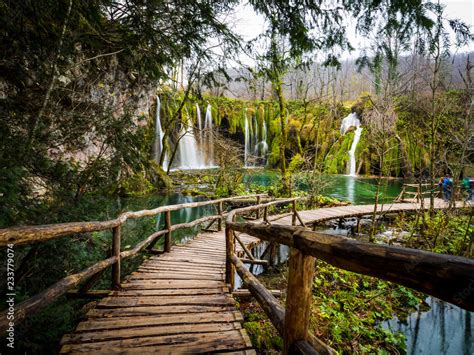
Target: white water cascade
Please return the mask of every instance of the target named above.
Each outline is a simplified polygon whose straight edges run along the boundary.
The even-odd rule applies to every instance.
[[[341,134],[344,135],[350,127],[355,127],[356,129],[354,133],[354,136],[351,147],[348,153],[350,158],[349,171],[349,176],[356,176],[356,163],[355,152],[362,133],[362,129],[360,121],[356,113],[351,113],[342,120],[341,127]]]
[[[197,103],[196,102],[196,107],[197,121],[199,133],[200,140],[200,144],[202,142],[203,134],[202,132],[203,128],[201,113],[199,104]]]
[[[177,169],[182,170],[202,169],[206,167],[201,152],[198,148],[198,144],[194,134],[193,124],[191,119],[188,114],[186,125],[183,125],[181,133],[181,138],[178,143],[179,159],[180,163]]]
[[[206,142],[208,150],[207,155],[206,164],[209,168],[214,166],[214,142],[213,131],[212,112],[212,108],[210,104],[208,104],[206,111],[204,126],[205,133],[207,137],[207,142]],[[204,150],[207,147],[203,147],[203,152]],[[201,144],[203,143],[202,141]]]
[[[265,165],[266,156],[268,152],[267,131],[266,123],[264,120],[261,129],[261,134],[259,134],[259,125],[255,116],[251,116],[250,119],[247,115],[247,109],[244,116],[244,161],[245,167],[250,167],[255,166],[250,158],[260,158],[260,162],[263,158],[263,165]]]
[[[213,132],[212,107],[209,103],[207,107],[205,117],[203,121],[199,104],[196,103],[196,115],[197,127],[199,132],[195,134],[192,120],[189,114],[186,112],[187,118],[186,125],[183,125],[181,133],[182,138],[180,140],[178,144],[178,154],[179,162],[173,170],[183,170],[208,169],[216,167],[214,161],[214,141]]]
[[[159,96],[156,96],[157,105],[156,107],[155,124],[155,128],[154,151],[154,160],[159,163],[160,158],[163,150],[163,139],[164,133],[161,124],[160,114],[161,106],[161,102]],[[169,159],[166,153],[163,164],[163,168],[165,171],[168,167],[168,163]]]

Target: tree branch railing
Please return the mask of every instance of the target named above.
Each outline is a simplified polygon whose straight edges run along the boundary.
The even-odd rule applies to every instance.
[[[83,233],[112,230],[111,253],[110,257],[98,262],[82,271],[68,276],[55,283],[42,292],[19,304],[15,308],[15,322],[19,323],[27,317],[32,315],[72,289],[82,284],[75,296],[87,296],[87,291],[92,288],[106,268],[112,265],[112,277],[111,288],[116,289],[120,288],[121,272],[121,260],[135,255],[147,247],[153,247],[160,237],[164,236],[164,252],[170,252],[172,232],[181,229],[190,228],[209,221],[218,221],[218,230],[222,230],[222,220],[228,215],[224,208],[224,203],[241,199],[260,199],[264,194],[255,195],[239,196],[206,201],[195,202],[158,207],[154,209],[129,212],[125,212],[114,219],[105,221],[77,222],[48,225],[13,227],[0,230],[0,247],[23,245],[48,241],[57,238]],[[121,226],[129,219],[133,219],[156,216],[161,213],[165,213],[165,224],[164,229],[157,231],[138,243],[132,250],[121,251]],[[211,205],[217,205],[217,214],[203,217],[190,222],[171,225],[171,212],[187,208],[203,207]],[[0,332],[8,328],[7,309],[0,314]]]
[[[411,184],[407,183],[402,185],[402,190],[395,200],[395,201],[402,202],[406,200],[406,195],[411,198],[417,200],[415,201],[420,202],[420,200],[431,196],[432,194],[437,195],[439,194],[438,186],[437,182],[435,185],[435,189],[422,189],[427,187],[431,187],[431,184]],[[415,191],[409,190],[411,189],[415,189]]]
[[[369,243],[320,233],[300,227],[267,223],[268,218],[263,222],[236,222],[236,217],[239,213],[276,204],[271,203],[234,210],[226,218],[226,282],[233,286],[234,268],[243,282],[260,304],[284,340],[284,353],[308,353],[310,348],[319,353],[334,353],[334,350],[315,337],[308,333],[315,260],[317,258],[339,268],[393,282],[436,297],[470,311],[474,311],[474,260],[466,258],[407,248]],[[272,243],[284,244],[290,247],[288,284],[286,304],[286,309],[277,300],[243,265],[242,260],[235,255],[233,237],[235,232],[244,233]],[[298,216],[293,212],[293,225]],[[285,200],[278,203],[290,203],[294,200]]]

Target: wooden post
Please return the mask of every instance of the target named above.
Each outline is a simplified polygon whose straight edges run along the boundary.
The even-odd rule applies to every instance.
[[[357,219],[357,223],[356,230],[357,236],[360,232],[360,226],[361,216],[358,216]]]
[[[295,226],[296,224],[296,217],[297,219],[296,212],[296,202],[294,199],[292,202],[292,213],[293,211],[292,218],[292,226]]]
[[[256,212],[256,219],[259,219],[260,217],[260,209],[257,209]],[[257,196],[256,204],[259,205],[261,202],[261,196]]]
[[[120,256],[121,248],[121,226],[113,227],[112,248],[112,256],[117,257],[117,261],[112,265],[112,289],[116,289],[120,288],[121,260]]]
[[[218,205],[218,214],[222,217],[218,219],[218,231],[222,231],[222,220],[223,206],[223,202],[219,202]]]
[[[164,229],[168,231],[165,235],[164,248],[164,252],[166,252],[166,253],[171,251],[171,213],[170,211],[166,211],[165,214],[165,222]]]
[[[234,239],[233,230],[227,225],[225,230],[226,242],[226,279],[225,277],[226,282],[229,286],[230,292],[234,291],[235,281],[235,267],[232,262],[231,258],[234,254]]]
[[[315,263],[314,257],[306,255],[294,248],[290,248],[288,284],[286,307],[283,337],[284,339],[284,354],[289,354],[291,346],[297,341],[304,340],[309,340],[308,329],[310,318],[310,311],[312,300],[312,291]]]
[[[268,208],[266,205],[264,208],[264,212],[263,219],[265,223],[268,223]]]

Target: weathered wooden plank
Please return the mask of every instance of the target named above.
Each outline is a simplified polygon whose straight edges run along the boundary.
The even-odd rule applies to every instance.
[[[114,291],[108,294],[109,297],[130,297],[169,296],[174,296],[179,295],[183,296],[188,295],[200,295],[219,294],[228,293],[228,288],[226,287],[214,288],[177,289],[146,290],[148,289],[127,289],[124,291]]]
[[[222,275],[218,274],[214,275],[204,275],[186,274],[182,273],[182,274],[175,272],[170,272],[148,273],[140,272],[132,275],[130,278],[132,280],[158,280],[162,279],[167,280],[210,280],[219,281],[223,279]]]
[[[238,311],[232,312],[214,312],[171,315],[136,317],[118,317],[88,320],[82,322],[76,327],[76,332],[99,330],[127,329],[136,327],[153,326],[165,326],[181,324],[215,323],[220,323],[239,322],[243,321],[242,316]]]
[[[151,336],[156,336],[154,337],[169,335],[186,334],[199,333],[218,332],[241,329],[241,324],[238,322],[223,322],[219,323],[209,323],[185,324],[160,326],[149,325],[142,327],[115,329],[113,331],[101,330],[88,331],[64,336],[60,345],[103,341],[110,340],[115,340],[146,337]]]
[[[186,269],[184,268],[180,269],[161,267],[139,267],[138,271],[140,272],[142,271],[146,273],[147,273],[170,272],[182,274],[186,274],[201,275],[203,274],[208,275],[217,275],[222,273],[224,272],[220,270],[218,271],[209,270],[197,269],[199,270],[193,269]]]
[[[135,297],[111,297],[103,299],[99,304],[100,307],[128,307],[132,306],[141,307],[163,305],[209,305],[213,306],[228,305],[235,305],[234,301],[229,295],[202,295],[200,296],[176,296],[164,298],[154,297],[145,297],[141,298]]]
[[[134,289],[138,288],[157,289],[184,289],[203,288],[220,287],[224,287],[225,285],[223,281],[203,280],[128,280],[126,283],[122,283],[121,287],[124,289]]]
[[[188,313],[218,312],[223,312],[235,310],[232,306],[220,306],[198,305],[162,305],[160,306],[138,307],[103,308],[98,307],[88,311],[87,316],[89,318],[125,317],[146,316],[155,316]]]
[[[220,351],[245,350],[251,347],[245,343],[245,337],[240,330],[230,330],[232,331],[191,334],[182,334],[157,337],[144,337],[131,339],[117,340],[102,342],[93,342],[77,344],[67,344],[62,347],[61,353],[89,352],[100,353],[131,352],[148,353],[171,353],[175,354],[184,352],[189,353],[191,348],[193,353],[206,353]]]

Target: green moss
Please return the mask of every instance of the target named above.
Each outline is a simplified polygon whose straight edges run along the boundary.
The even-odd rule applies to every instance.
[[[283,339],[279,336],[273,335],[271,329],[272,325],[267,322],[245,322],[244,327],[247,331],[250,337],[252,344],[258,352],[263,352],[268,349],[281,350],[283,347]]]
[[[354,132],[347,132],[344,136],[340,137],[338,142],[333,145],[326,159],[324,171],[329,174],[339,174],[347,172],[347,164],[349,160],[349,156],[348,153],[350,149],[354,136]]]
[[[144,172],[139,172],[121,181],[119,187],[119,191],[121,195],[128,196],[137,196],[144,195],[148,194],[152,192],[154,188],[153,184],[146,178]]]

